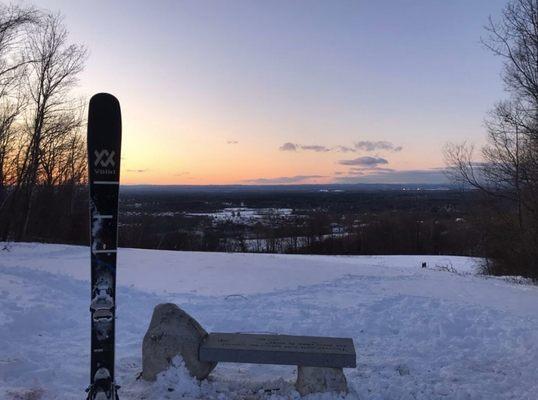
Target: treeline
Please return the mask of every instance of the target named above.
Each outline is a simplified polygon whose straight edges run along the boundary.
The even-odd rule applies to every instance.
[[[67,31],[60,16],[32,8],[12,5],[0,5],[0,240],[49,240],[71,242],[79,242],[86,233],[80,225],[86,219],[76,214],[87,214],[82,198],[81,185],[86,179],[86,152],[84,136],[80,134],[84,121],[83,102],[71,93],[84,66],[87,53],[83,46],[69,43]]]

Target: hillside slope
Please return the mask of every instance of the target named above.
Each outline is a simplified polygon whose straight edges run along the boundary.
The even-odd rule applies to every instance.
[[[121,399],[232,398],[299,398],[293,387],[295,367],[236,364],[220,364],[213,373],[210,380],[200,385],[189,378],[181,365],[165,374],[154,384],[135,380],[141,368],[141,343],[154,306],[161,302],[174,302],[186,310],[209,331],[265,332],[353,337],[357,348],[358,368],[345,371],[351,390],[348,399],[534,399],[538,389],[536,374],[538,367],[538,287],[475,275],[475,260],[459,257],[400,256],[372,257],[299,256],[179,252],[120,249],[118,270],[117,371]],[[89,380],[89,249],[84,247],[27,243],[10,245],[0,253],[0,399],[81,399]],[[422,261],[428,261],[428,269],[420,268]],[[330,399],[334,396],[310,396]]]

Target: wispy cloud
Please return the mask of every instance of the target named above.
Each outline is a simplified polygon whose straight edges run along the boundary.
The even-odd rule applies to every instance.
[[[380,172],[390,172],[394,171],[393,169],[374,166],[375,167],[353,167],[349,169],[348,174],[348,175],[357,176],[362,176],[368,174]]]
[[[327,152],[331,150],[331,149],[325,146],[317,145],[304,145],[288,142],[287,142],[280,146],[278,150],[283,151],[295,152],[299,150],[307,151],[322,152]]]
[[[234,145],[240,143],[236,140],[227,140],[227,142],[226,143],[230,145]]]
[[[284,184],[303,183],[310,180],[319,178],[323,178],[326,176],[314,175],[298,175],[289,177],[265,178],[260,178],[243,180],[244,183],[257,184]]]
[[[184,172],[179,172],[172,175],[175,176],[183,176],[188,175],[191,173],[187,171],[182,171]]]
[[[280,151],[290,151],[294,152],[297,151],[298,145],[295,144],[290,142],[286,142],[288,143],[285,143],[281,146],[279,148]]]
[[[343,165],[354,166],[371,167],[375,167],[379,165],[388,164],[387,160],[381,157],[362,156],[354,159],[344,160],[339,160],[339,164]]]
[[[149,170],[147,169],[127,169],[127,172],[136,173],[143,173]]]
[[[332,150],[324,146],[316,145],[301,145],[300,147],[302,150],[320,152],[327,152]]]
[[[337,152],[347,153],[350,152],[356,152],[357,150],[356,148],[352,147],[339,145],[334,148]]]
[[[336,145],[331,147],[320,145],[309,145],[299,144],[291,142],[287,142],[280,146],[278,150],[283,151],[296,152],[301,150],[303,151],[326,152],[354,153],[361,151],[369,152],[378,151],[383,151],[398,152],[402,150],[402,146],[398,146],[388,141],[357,141],[353,146],[341,145]]]
[[[340,183],[397,183],[401,184],[410,183],[435,184],[442,183],[447,183],[450,181],[447,177],[445,168],[416,169],[414,170],[397,170],[383,169],[374,169],[369,172],[363,170],[356,174],[351,173],[347,176],[343,176],[335,178],[335,182]]]
[[[401,151],[404,148],[401,146],[397,146],[391,142],[387,141],[359,141],[355,143],[355,148],[359,150],[367,151],[368,152],[384,150],[386,151],[397,152]]]

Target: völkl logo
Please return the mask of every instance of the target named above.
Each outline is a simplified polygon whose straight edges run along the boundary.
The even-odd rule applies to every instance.
[[[105,149],[100,151],[96,150],[94,152],[96,158],[94,162],[95,167],[96,166],[107,167],[110,165],[111,167],[115,167],[115,160],[114,162],[115,151],[109,151]]]

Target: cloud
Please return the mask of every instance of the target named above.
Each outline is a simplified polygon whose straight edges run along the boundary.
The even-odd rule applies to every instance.
[[[332,150],[324,146],[316,145],[302,145],[299,147],[303,150],[319,152],[327,152]]]
[[[379,165],[388,164],[387,160],[381,157],[362,156],[354,159],[346,160],[339,160],[339,164],[343,165],[354,166],[371,167],[375,167]]]
[[[127,169],[127,172],[138,173],[143,173],[149,170],[147,169]]]
[[[230,145],[234,145],[239,143],[238,141],[234,140],[227,140],[227,142],[226,143]]]
[[[297,151],[297,149],[298,145],[295,144],[290,142],[286,142],[288,143],[285,143],[281,146],[279,148],[280,151]]]
[[[392,142],[386,141],[359,141],[355,143],[355,148],[359,150],[363,150],[369,152],[381,150],[396,152],[402,151],[403,147],[394,145]]]
[[[382,183],[409,184],[413,183],[418,184],[434,184],[447,183],[450,181],[447,177],[445,168],[432,168],[428,169],[404,170],[375,169],[370,173],[363,173],[359,175],[351,175],[340,177],[335,180],[338,183]]]
[[[402,150],[402,146],[397,146],[388,141],[357,141],[354,146],[338,145],[330,147],[319,145],[306,145],[289,142],[285,143],[279,147],[279,151],[288,151],[295,152],[299,150],[321,152],[329,152],[331,151],[343,153],[348,153],[360,151],[372,152],[375,151],[385,151],[398,152]]]
[[[355,148],[346,146],[338,145],[340,146],[336,146],[335,149],[337,152],[341,152],[345,153],[350,152],[355,152],[357,151]]]
[[[390,172],[394,171],[393,169],[374,166],[375,167],[353,167],[348,171],[348,175],[358,176],[362,176],[368,174],[368,173],[385,172]]]
[[[391,172],[395,170],[391,168],[379,167],[362,167],[356,168],[358,167],[354,167],[349,170],[371,171],[380,172]]]
[[[259,184],[286,184],[301,183],[308,180],[313,179],[319,178],[323,178],[326,176],[314,175],[298,175],[296,176],[287,177],[267,178],[260,178],[243,180],[244,183]]]
[[[317,145],[305,145],[297,144],[289,142],[287,142],[280,146],[279,149],[281,151],[286,151],[295,152],[299,150],[309,151],[320,152],[327,152],[331,150],[331,149],[325,146]]]
[[[179,172],[172,175],[174,176],[182,176],[189,175],[190,173],[186,171],[182,172]]]

